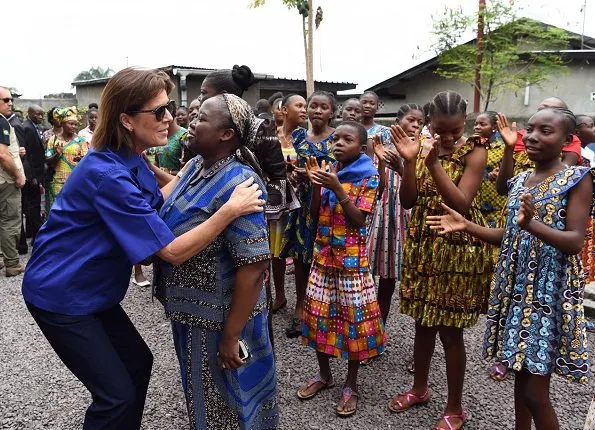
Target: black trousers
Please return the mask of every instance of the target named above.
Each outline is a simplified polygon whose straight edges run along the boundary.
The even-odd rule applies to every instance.
[[[21,230],[21,236],[18,246],[19,252],[26,253],[28,249],[26,238],[30,237],[34,240],[38,230],[42,227],[41,210],[41,196],[39,184],[34,185],[28,180],[22,190],[22,212],[26,218],[26,225],[23,223]]]
[[[131,430],[140,429],[145,401],[153,362],[152,353],[119,304],[109,310],[86,316],[70,316],[45,311],[27,303],[28,309],[55,352],[72,373],[82,382],[91,393],[93,401],[87,410],[83,430],[107,429],[114,430]]]

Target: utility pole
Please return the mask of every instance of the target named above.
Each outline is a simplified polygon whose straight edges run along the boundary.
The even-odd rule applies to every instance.
[[[481,67],[483,59],[484,43],[484,20],[486,4],[486,0],[479,0],[478,23],[477,37],[476,41],[477,47],[477,52],[475,70],[474,97],[474,113],[480,113],[481,89]]]
[[[585,31],[586,11],[586,7],[587,1],[585,0],[582,8],[583,16],[583,21],[581,37],[581,50],[584,50],[584,37]]]

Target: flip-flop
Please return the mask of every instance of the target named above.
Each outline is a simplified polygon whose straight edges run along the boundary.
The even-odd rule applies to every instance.
[[[334,385],[332,378],[326,381],[322,379],[321,375],[317,375],[317,376],[311,379],[304,387],[300,388],[297,392],[297,397],[302,400],[307,400],[312,398],[316,396],[319,392],[333,387]],[[308,395],[303,395],[301,392],[307,390],[317,383],[321,384],[319,389],[315,390],[315,391]]]
[[[398,413],[404,412],[410,409],[411,407],[416,406],[424,405],[428,403],[431,397],[431,390],[428,388],[425,393],[421,395],[417,395],[411,392],[406,393],[394,396],[393,398],[389,400],[388,407],[391,412]],[[399,397],[405,397],[405,403],[398,400]]]
[[[336,408],[336,412],[338,416],[343,417],[347,417],[351,416],[355,414],[357,410],[357,405],[358,393],[354,391],[349,387],[344,387],[342,392],[342,396],[340,401]],[[339,406],[342,401],[344,406],[350,401],[352,397],[356,397],[356,406],[353,410],[349,411],[344,411],[344,407],[340,409]]]
[[[448,415],[444,414],[441,418],[441,420],[444,420],[448,427],[435,426],[434,430],[459,430],[463,428],[467,420],[467,416],[464,412],[460,414],[456,414]],[[454,426],[451,424],[451,420],[455,420],[456,419],[461,420],[460,426]]]
[[[137,282],[134,278],[132,281],[133,285],[140,287],[147,287],[151,285],[151,283],[147,280],[141,282]]]

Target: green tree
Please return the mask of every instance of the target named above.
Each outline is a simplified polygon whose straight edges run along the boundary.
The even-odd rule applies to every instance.
[[[569,35],[565,30],[526,18],[517,18],[518,10],[511,3],[500,0],[487,1],[486,8],[473,14],[465,14],[461,8],[446,8],[441,16],[433,18],[434,49],[439,58],[439,66],[435,73],[447,79],[453,79],[475,86],[476,61],[479,53],[481,59],[479,88],[485,111],[498,94],[508,91],[514,92],[524,88],[528,85],[541,85],[555,75],[567,72],[568,68],[560,50],[568,49]],[[460,44],[465,37],[470,37],[481,18],[484,25],[483,44],[478,44],[476,40]]]
[[[314,28],[318,28],[323,18],[323,13],[320,5],[314,14],[313,0],[281,0],[286,7],[296,9],[302,17],[302,29],[303,33],[304,49],[306,68],[306,87],[308,96],[314,92],[313,52],[314,48],[313,46],[314,40],[313,36]],[[250,4],[251,8],[259,7],[265,4],[266,0],[253,0]]]
[[[74,78],[74,82],[81,81],[85,81],[95,79],[107,78],[113,75],[114,71],[110,68],[105,69],[101,67],[91,67],[90,69],[82,71]]]

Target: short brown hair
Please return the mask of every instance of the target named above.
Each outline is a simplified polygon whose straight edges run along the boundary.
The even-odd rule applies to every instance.
[[[100,102],[101,108],[99,112],[97,128],[94,133],[92,145],[94,149],[99,150],[106,148],[116,151],[125,145],[131,152],[135,149],[130,132],[124,127],[120,120],[120,114],[141,109],[150,100],[155,97],[164,89],[168,94],[174,89],[174,84],[165,72],[151,69],[125,68],[111,77],[102,93]]]

